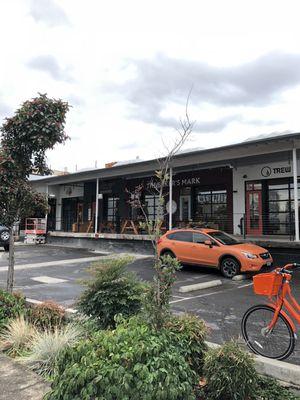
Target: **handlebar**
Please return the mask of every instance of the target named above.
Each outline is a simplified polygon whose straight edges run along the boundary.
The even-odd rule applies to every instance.
[[[300,268],[300,264],[298,263],[290,263],[292,264],[288,264],[281,268],[279,268],[278,272],[281,273],[286,273],[292,275],[293,273],[292,269],[293,270]]]

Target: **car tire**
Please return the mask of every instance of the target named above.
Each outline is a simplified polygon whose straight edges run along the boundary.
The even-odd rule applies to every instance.
[[[9,239],[10,235],[8,230],[3,230],[0,234],[0,240],[3,242],[7,242]]]
[[[170,256],[172,258],[176,258],[175,254],[171,251],[170,250],[166,250],[168,251],[163,252],[162,256]]]
[[[232,278],[240,273],[240,267],[239,263],[235,258],[231,257],[226,257],[222,259],[220,266],[220,270],[222,274],[225,278],[232,279]]]
[[[5,252],[9,252],[9,245],[4,245],[4,248]]]

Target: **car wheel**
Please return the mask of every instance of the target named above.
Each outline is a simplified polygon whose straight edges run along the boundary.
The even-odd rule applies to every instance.
[[[6,231],[1,232],[0,237],[1,240],[4,241],[8,241],[10,236],[9,232],[5,230]]]
[[[220,266],[221,274],[222,272],[223,276],[229,279],[230,279],[239,274],[240,270],[240,266],[237,260],[231,257],[227,257],[223,259]]]
[[[9,245],[4,245],[4,248],[5,252],[9,252]]]
[[[163,252],[162,256],[170,256],[172,258],[176,258],[175,254],[171,251],[169,250],[164,252]]]

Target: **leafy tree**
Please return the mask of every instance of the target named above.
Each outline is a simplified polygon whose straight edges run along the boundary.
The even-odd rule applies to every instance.
[[[11,292],[13,288],[14,276],[14,244],[13,227],[16,222],[37,212],[47,212],[48,200],[45,196],[33,190],[28,181],[29,175],[34,173],[44,175],[50,172],[47,166],[46,151],[53,148],[57,143],[63,143],[68,138],[64,131],[66,113],[69,109],[69,105],[61,100],[51,99],[45,94],[39,94],[39,96],[23,103],[11,118],[7,118],[1,128],[0,157],[0,221],[10,229],[10,242],[9,265],[7,280],[7,290]]]

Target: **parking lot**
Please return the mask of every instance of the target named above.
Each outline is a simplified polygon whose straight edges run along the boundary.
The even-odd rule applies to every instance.
[[[221,343],[232,338],[240,339],[240,322],[243,314],[251,305],[267,301],[253,294],[252,283],[251,279],[242,281],[233,281],[222,278],[218,271],[196,267],[185,267],[177,273],[177,278],[171,301],[172,308],[176,313],[190,312],[194,313],[205,320],[210,330],[209,340],[216,343]],[[84,288],[79,281],[88,277],[86,269],[92,261],[96,261],[105,258],[107,253],[99,253],[82,249],[74,249],[48,245],[32,246],[21,245],[16,247],[16,258],[15,289],[23,292],[27,298],[35,300],[43,300],[52,299],[69,308],[76,308],[76,300]],[[150,280],[153,275],[153,261],[151,256],[139,256],[136,260],[128,266],[129,270],[134,271],[142,280]],[[300,252],[288,250],[273,250],[272,254],[276,265],[282,266],[289,262],[300,262]],[[220,279],[223,285],[216,287],[182,294],[178,291],[181,286],[210,281]],[[0,287],[6,287],[7,253],[0,251]],[[300,299],[300,271],[294,274],[292,286],[296,298]],[[300,347],[297,343],[296,351],[289,361],[300,365]]]

